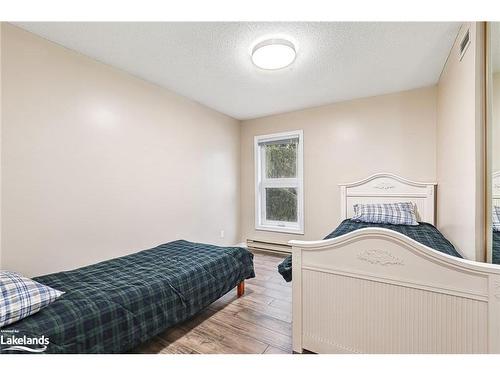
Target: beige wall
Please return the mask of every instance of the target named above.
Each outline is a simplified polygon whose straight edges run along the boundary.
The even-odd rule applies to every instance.
[[[481,104],[482,82],[477,78],[481,76],[482,62],[481,58],[482,44],[481,25],[471,23],[463,26],[451,51],[443,71],[438,85],[437,160],[438,197],[437,224],[442,233],[469,259],[484,260],[484,156],[482,112]],[[459,56],[459,44],[466,29],[470,28],[471,44],[461,62]]]
[[[388,171],[414,180],[438,180],[438,227],[467,257],[482,259],[484,208],[482,190],[482,142],[480,82],[475,78],[480,68],[481,33],[476,33],[476,24],[471,24],[473,44],[460,64],[454,46],[438,86],[335,104],[240,122],[220,114],[163,89],[53,44],[3,22],[0,32],[1,43],[0,96],[2,187],[0,262],[3,267],[33,275],[71,268],[120,255],[179,238],[229,245],[248,238],[284,242],[292,238],[321,239],[338,224],[340,215],[338,183],[356,180],[378,171]],[[253,136],[297,129],[304,129],[305,236],[259,231],[254,230],[254,189]],[[225,230],[225,238],[220,238],[220,230]]]
[[[436,87],[430,87],[400,93],[356,100],[241,122],[241,217],[242,239],[248,238],[280,242],[295,238],[308,239],[320,239],[332,231],[340,222],[340,198],[337,183],[354,181],[385,170],[413,180],[431,181],[435,179],[436,154]],[[254,230],[254,165],[253,144],[254,136],[298,129],[304,129],[304,178],[305,232],[304,236],[258,231]]]
[[[165,90],[61,47],[5,23],[2,27],[2,179],[3,183],[2,266],[31,276],[71,268],[136,251],[180,238],[227,245],[235,244],[239,238],[239,123],[235,120]],[[220,230],[225,230],[225,239],[220,239]]]

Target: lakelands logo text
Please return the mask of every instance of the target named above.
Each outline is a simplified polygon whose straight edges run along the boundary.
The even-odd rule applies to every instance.
[[[44,352],[49,344],[49,338],[43,335],[39,337],[29,337],[25,335],[21,337],[15,337],[13,331],[2,331],[0,334],[0,345],[2,351],[22,351],[34,353],[39,353]]]

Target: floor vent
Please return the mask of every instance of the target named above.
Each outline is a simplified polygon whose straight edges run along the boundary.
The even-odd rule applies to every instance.
[[[257,240],[247,239],[247,245],[248,249],[253,250],[270,252],[284,254],[291,254],[291,246],[287,244],[270,242]]]

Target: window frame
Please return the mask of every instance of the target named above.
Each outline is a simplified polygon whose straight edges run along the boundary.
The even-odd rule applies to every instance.
[[[303,176],[303,130],[296,130],[294,131],[255,136],[254,141],[255,183],[255,229],[259,230],[295,234],[304,234],[304,199]],[[297,174],[295,178],[266,178],[265,163],[265,147],[260,146],[261,143],[293,139],[298,138],[296,163],[297,165]],[[297,222],[288,222],[267,220],[265,216],[266,199],[265,188],[293,188],[297,189]]]

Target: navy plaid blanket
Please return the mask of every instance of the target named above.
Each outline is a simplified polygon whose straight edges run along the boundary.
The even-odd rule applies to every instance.
[[[241,281],[254,277],[253,255],[245,249],[236,247],[222,247],[179,240],[123,257],[110,260],[71,271],[57,273],[35,278],[39,282],[64,292],[63,296],[39,312],[20,321],[2,328],[4,337],[7,330],[17,337],[45,337],[50,340],[45,353],[122,353],[131,349],[168,328],[191,317],[235,287]],[[0,349],[6,349],[4,344]]]
[[[492,263],[495,264],[500,264],[500,232],[496,231],[493,231],[493,235],[492,258]]]
[[[374,227],[393,230],[403,234],[422,244],[446,254],[462,258],[451,243],[441,234],[437,228],[430,224],[421,222],[419,226],[403,225],[381,224],[358,222],[346,219],[331,233],[323,239],[334,238],[348,233],[358,229]],[[278,271],[283,277],[288,282],[292,280],[292,256],[288,256],[283,262],[278,265]]]

